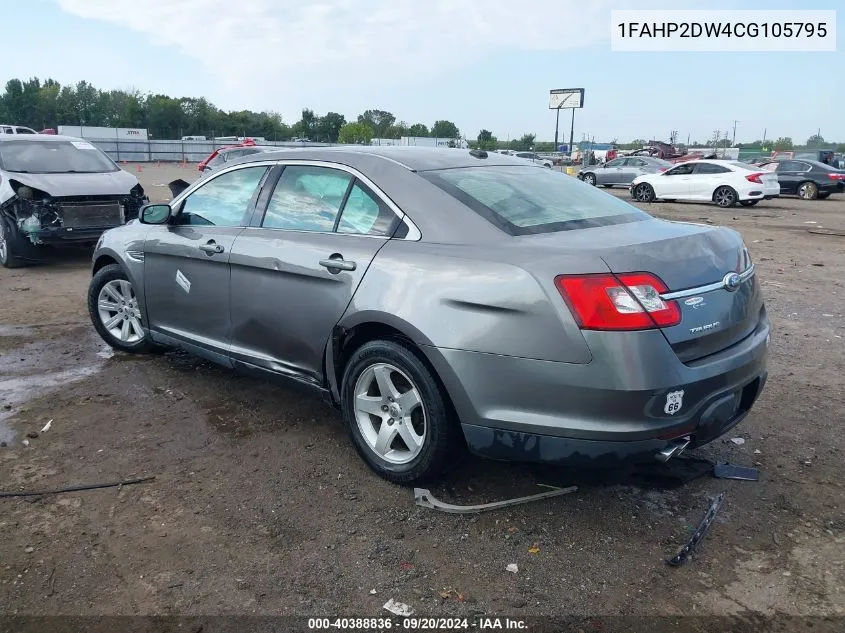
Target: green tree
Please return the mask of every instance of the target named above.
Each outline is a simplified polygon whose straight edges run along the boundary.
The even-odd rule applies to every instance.
[[[497,140],[489,130],[482,129],[477,136],[477,148],[485,150],[491,150],[497,148]]]
[[[825,141],[823,137],[819,134],[814,134],[809,137],[806,142],[806,147],[814,149],[821,148],[825,146]]]
[[[773,146],[776,151],[792,150],[794,146],[791,137],[778,137],[774,142]]]
[[[338,142],[345,144],[368,144],[373,137],[373,129],[366,123],[362,121],[347,123],[341,127],[339,131]]]
[[[372,137],[377,138],[388,138],[387,133],[396,121],[396,117],[391,113],[386,111],[375,109],[369,109],[357,117],[357,122],[366,124],[371,130]]]
[[[339,133],[341,129],[346,123],[345,117],[341,114],[334,112],[328,112],[325,116],[319,117],[315,125],[314,140],[322,142],[335,143],[338,141]]]
[[[446,120],[438,120],[433,124],[431,131],[430,136],[437,138],[452,139],[456,139],[460,137],[460,133],[458,127],[453,122]]]
[[[520,139],[512,140],[511,143],[511,149],[519,151],[526,151],[531,150],[535,143],[536,135],[532,134],[524,134]]]
[[[421,123],[417,123],[410,126],[408,130],[408,136],[413,137],[429,137],[430,133],[428,127]]]

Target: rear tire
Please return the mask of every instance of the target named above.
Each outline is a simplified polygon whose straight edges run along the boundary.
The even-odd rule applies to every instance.
[[[797,189],[798,197],[805,200],[816,200],[819,196],[818,186],[812,181],[805,181],[799,185]]]
[[[88,300],[89,315],[96,330],[103,340],[114,349],[135,354],[149,353],[158,349],[150,340],[148,332],[144,331],[141,325],[140,310],[134,290],[124,270],[116,263],[101,268],[93,277],[89,285]]]
[[[741,200],[739,205],[746,207],[750,207],[755,205],[760,201],[758,200]]]
[[[728,186],[720,186],[714,192],[712,198],[713,202],[718,206],[722,208],[729,208],[734,206],[738,200],[738,196],[734,189]]]
[[[396,341],[376,340],[366,343],[354,352],[348,361],[343,374],[341,392],[341,410],[354,446],[361,457],[374,472],[392,483],[407,486],[431,480],[443,474],[452,463],[456,450],[462,446],[458,422],[446,395],[433,374],[411,349]]]
[[[640,183],[633,189],[633,196],[638,202],[647,203],[652,203],[655,199],[655,193],[653,187],[647,183]]]
[[[22,256],[28,249],[27,240],[9,218],[4,216],[0,216],[0,265],[6,268],[15,268],[27,266],[27,262]]]

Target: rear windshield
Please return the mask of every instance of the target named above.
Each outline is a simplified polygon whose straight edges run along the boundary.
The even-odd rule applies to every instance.
[[[0,144],[0,162],[5,170],[12,172],[25,173],[98,173],[118,171],[119,169],[106,155],[93,145],[85,141],[37,141],[32,139],[24,141],[5,141]]]
[[[646,220],[652,217],[630,204],[566,174],[533,166],[519,167],[492,166],[462,168],[422,172],[422,176],[466,205],[499,228],[512,235],[525,235],[604,226]]]

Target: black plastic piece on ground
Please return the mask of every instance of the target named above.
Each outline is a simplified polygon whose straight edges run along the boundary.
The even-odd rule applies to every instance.
[[[674,567],[678,567],[684,564],[688,558],[694,551],[707,534],[714,520],[716,515],[724,502],[725,494],[721,493],[716,498],[708,509],[703,519],[691,537],[683,547],[671,558],[666,560],[667,564]]]
[[[749,481],[759,481],[759,469],[750,467],[745,467],[724,463],[717,463],[714,468],[714,477],[724,479],[733,479]]]

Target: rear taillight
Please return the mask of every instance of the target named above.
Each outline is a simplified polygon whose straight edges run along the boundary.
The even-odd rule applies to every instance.
[[[632,273],[616,275],[615,274],[561,275],[555,278],[556,286],[572,312],[581,329],[596,330],[640,330],[677,325],[681,320],[681,312],[677,302],[663,299],[659,295],[669,290],[660,279],[649,273]]]
[[[746,180],[753,183],[762,184],[761,177],[761,176],[766,175],[763,173],[755,173],[746,176]]]
[[[834,173],[830,172],[832,173],[828,173],[828,177],[833,180],[844,181],[845,181],[845,173]]]

